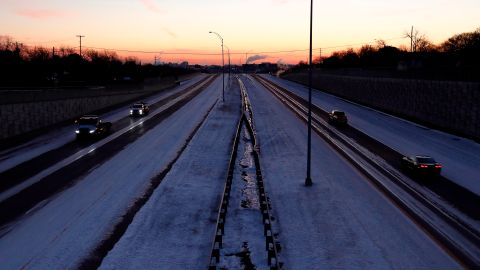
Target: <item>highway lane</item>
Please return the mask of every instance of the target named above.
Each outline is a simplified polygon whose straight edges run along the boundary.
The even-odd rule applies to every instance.
[[[318,134],[352,164],[366,175],[372,182],[376,186],[401,209],[409,214],[414,221],[419,223],[430,234],[453,254],[470,267],[475,268],[480,264],[478,253],[480,242],[478,231],[478,223],[462,214],[458,214],[458,211],[442,198],[422,186],[417,186],[415,182],[403,175],[382,159],[386,153],[394,151],[384,146],[350,126],[338,128],[329,124],[327,114],[313,105],[313,130]],[[306,118],[308,103],[300,97],[296,96],[289,91],[275,86],[264,80],[259,80],[264,86],[301,119],[306,122]],[[449,190],[453,195],[461,197],[465,194],[459,194],[454,190]],[[365,144],[365,138],[376,143],[373,145]],[[458,207],[458,201],[455,201],[455,206]],[[479,204],[471,203],[471,207]],[[368,151],[364,148],[368,146]],[[466,208],[461,208],[463,212]],[[441,182],[437,179],[436,183]]]
[[[480,144],[468,139],[431,129],[357,104],[352,103],[328,94],[318,91],[313,91],[312,99],[313,103],[327,111],[334,109],[340,109],[345,111],[350,121],[350,125],[397,151],[405,155],[424,154],[429,154],[443,164],[442,174],[455,183],[480,196],[480,182],[477,182],[480,165]],[[266,76],[276,83],[305,98],[307,97],[308,90],[305,86],[271,76]]]
[[[120,144],[118,152],[110,152],[110,148],[102,149],[109,158],[85,170],[78,177],[62,190],[38,204],[19,219],[2,227],[0,242],[0,254],[2,265],[8,269],[63,269],[74,268],[94,250],[111,232],[115,223],[128,211],[133,201],[142,196],[151,183],[151,179],[164,170],[167,163],[175,157],[195,128],[206,116],[210,108],[217,102],[222,81],[217,78],[213,84],[167,118],[162,121],[146,121],[136,132],[142,135],[132,140],[128,134],[126,140],[131,140],[127,145]],[[61,175],[66,182],[70,176],[77,177],[72,169],[72,175]],[[111,147],[116,148],[115,143]]]
[[[379,157],[386,162],[387,165],[398,172],[396,173],[403,173],[409,177],[408,185],[414,186],[416,190],[420,190],[424,193],[428,193],[427,197],[433,197],[429,195],[432,191],[442,200],[435,203],[441,205],[451,213],[463,220],[468,220],[469,225],[478,228],[478,224],[474,220],[480,219],[480,209],[476,206],[480,204],[480,197],[465,188],[446,178],[442,175],[434,179],[430,179],[417,175],[408,172],[404,172],[401,167],[400,162],[402,154],[356,128],[352,125],[348,125],[344,127],[335,127],[329,125],[337,130],[366,149],[374,155]],[[328,113],[322,110],[314,104],[312,112],[320,116],[324,121],[328,121]],[[298,101],[306,103],[306,101],[301,97],[284,88],[284,91]],[[460,210],[462,214],[457,214],[458,210],[453,210],[453,208]],[[468,216],[467,219],[463,218],[464,215]]]
[[[11,167],[3,166],[5,170],[0,172],[0,192],[4,191],[14,186],[19,184],[50,166],[64,159],[73,154],[94,144],[94,141],[75,141],[73,126],[66,129],[67,134],[59,133],[50,134],[47,136],[54,138],[49,141],[39,140],[43,143],[39,144],[26,143],[27,146],[21,146],[15,151],[10,150],[4,151],[4,156],[11,156],[14,160],[16,155],[23,155],[25,159],[16,159],[17,164]],[[133,118],[128,116],[128,107],[117,110],[110,114],[106,114],[105,121],[112,121],[112,131],[114,132],[122,129],[128,126],[133,126],[137,122],[141,121],[141,118]],[[152,111],[179,96],[190,86],[180,87],[171,91],[165,91],[153,98],[148,99],[150,102]],[[47,151],[43,152],[35,149],[36,145],[39,148],[43,148]],[[36,153],[35,157],[24,153],[29,152]],[[53,144],[49,149],[44,145],[49,143]],[[4,157],[2,163],[8,163],[7,157]],[[58,137],[59,144],[56,143]]]
[[[75,179],[96,166],[107,160],[113,155],[120,151],[126,146],[163,121],[197,95],[203,91],[213,79],[212,77],[191,91],[166,102],[162,108],[159,108],[158,112],[153,111],[141,121],[134,126],[128,126],[123,129],[92,145],[75,153],[71,153],[71,156],[56,164],[46,168],[39,174],[11,190],[5,191],[0,195],[0,225],[10,221],[17,216],[20,215],[32,207],[37,203],[60,191],[64,188],[74,183]]]
[[[282,244],[281,256],[287,269],[331,268],[352,269],[387,269],[394,268],[417,269],[458,269],[462,268],[453,259],[413,222],[382,194],[358,171],[314,133],[312,137],[312,172],[313,186],[309,188],[304,186],[306,162],[306,126],[267,90],[247,79],[245,83],[252,103],[263,166],[263,172],[267,189],[272,203],[276,222],[275,226]]]
[[[47,152],[57,148],[75,139],[73,122],[68,125],[53,127],[47,133],[31,139],[27,142],[17,145],[11,146],[7,149],[0,150],[0,172],[3,172],[22,163]],[[201,74],[185,81],[179,86],[172,88],[165,89],[154,95],[143,99],[142,100],[150,104],[155,103],[165,98],[165,97],[179,92],[202,79],[205,75]],[[126,117],[131,104],[128,105],[106,112],[102,114],[103,119],[110,122],[115,122]]]

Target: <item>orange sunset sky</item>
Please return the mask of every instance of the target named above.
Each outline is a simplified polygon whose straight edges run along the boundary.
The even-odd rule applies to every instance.
[[[308,58],[309,20],[310,1],[305,0],[93,0],[71,1],[67,0],[0,0],[0,36],[5,36],[29,46],[57,47],[62,46],[79,47],[79,40],[75,35],[84,35],[82,47],[115,50],[122,56],[137,56],[143,63],[153,62],[155,57],[163,62],[174,62],[187,61],[192,64],[220,64],[220,41],[211,31],[217,32],[223,37],[225,45],[230,48],[232,64],[244,64],[246,56],[261,55],[263,59],[256,62],[279,62],[295,64]],[[382,39],[392,46],[408,45],[410,41],[402,36],[412,26],[437,44],[458,33],[473,31],[480,27],[480,0],[405,0],[401,1],[379,0],[350,0],[314,1],[314,22],[313,39],[314,57],[318,57],[322,47],[322,55],[327,55],[336,50],[342,50],[350,47],[357,48],[364,44],[375,44],[375,40]]]

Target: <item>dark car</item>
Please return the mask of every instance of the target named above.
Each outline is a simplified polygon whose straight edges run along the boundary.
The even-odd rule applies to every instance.
[[[77,127],[75,131],[77,139],[88,138],[96,138],[107,135],[111,130],[111,122],[104,122],[96,115],[86,115],[81,117],[75,121]]]
[[[404,156],[401,161],[401,165],[404,170],[407,170],[417,174],[437,176],[441,173],[442,165],[434,160],[432,157],[424,155],[416,155],[414,156]]]
[[[333,110],[329,113],[329,117],[328,121],[330,124],[347,125],[348,121],[347,117],[345,113],[345,112],[338,110]]]
[[[141,116],[145,115],[149,113],[149,108],[147,104],[143,102],[139,103],[136,103],[131,106],[130,111],[130,115],[133,116]]]

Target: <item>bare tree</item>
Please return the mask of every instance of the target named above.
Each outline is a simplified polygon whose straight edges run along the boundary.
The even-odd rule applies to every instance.
[[[410,51],[413,52],[423,52],[430,51],[434,49],[434,45],[429,41],[426,35],[421,33],[416,29],[414,30],[413,25],[410,32],[406,31],[403,36],[410,39],[411,43]]]
[[[11,37],[7,36],[0,36],[0,50],[13,50],[14,46],[15,43],[13,42]]]
[[[38,61],[40,62],[48,60],[50,57],[50,51],[47,49],[43,47],[35,47],[33,48],[28,50],[27,54],[30,61]]]
[[[59,50],[62,57],[64,57],[75,53],[75,49],[74,49],[70,47],[61,46]]]
[[[480,27],[476,31],[472,32],[468,32],[454,35],[440,45],[441,51],[446,52],[452,52],[468,50],[470,48],[473,50],[480,47]]]
[[[377,49],[380,49],[386,47],[387,45],[386,41],[382,39],[377,39],[379,40],[375,40]]]
[[[417,39],[415,46],[416,51],[419,52],[430,52],[434,50],[435,50],[435,45],[431,42],[429,41],[425,35],[422,35],[421,37]]]

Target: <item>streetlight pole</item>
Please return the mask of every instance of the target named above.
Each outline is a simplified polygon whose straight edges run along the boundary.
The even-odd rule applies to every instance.
[[[218,32],[209,31],[209,33],[213,33],[213,34],[217,35],[217,37],[221,40],[222,56],[222,102],[226,101],[225,100],[224,92],[225,90],[224,69],[224,56],[223,39],[220,34],[216,33]]]
[[[313,0],[311,0],[310,13],[310,31],[309,54],[309,88],[308,103],[309,101],[308,108],[308,143],[307,149],[308,147],[307,154],[307,173],[305,181],[305,186],[310,186],[314,183],[312,183],[311,174],[311,132],[312,118],[311,114],[312,100],[312,28],[313,6]]]
[[[227,48],[228,60],[228,76],[230,82],[231,71],[231,67],[230,56],[230,50],[228,46],[226,45],[224,46]]]

